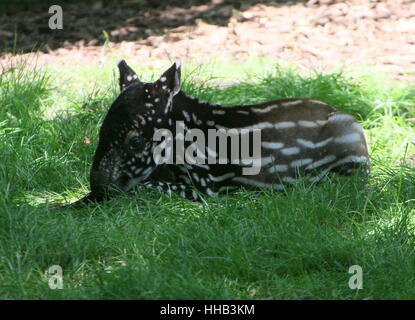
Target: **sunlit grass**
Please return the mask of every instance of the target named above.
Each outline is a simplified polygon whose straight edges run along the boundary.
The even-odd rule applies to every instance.
[[[143,191],[134,196],[122,195],[101,205],[74,210],[57,210],[56,204],[77,200],[88,191],[88,176],[99,128],[106,111],[117,94],[115,75],[116,60],[108,62],[101,67],[50,67],[46,71],[26,72],[21,68],[3,74],[0,79],[0,268],[0,298],[9,299],[95,298],[136,299],[372,299],[415,298],[415,181],[414,88],[402,83],[391,82],[371,68],[366,71],[344,70],[328,74],[286,66],[280,67],[265,59],[254,58],[240,65],[218,60],[203,66],[185,65],[183,89],[190,94],[212,102],[226,104],[247,104],[285,97],[308,97],[322,100],[356,116],[362,122],[370,143],[373,175],[367,185],[356,177],[350,179],[334,178],[318,186],[299,184],[284,192],[238,192],[232,196],[206,197],[206,204],[193,203],[174,195],[170,198],[155,191]],[[44,272],[51,265],[60,265],[64,270],[64,290],[50,290]],[[355,291],[348,287],[350,265],[359,265],[363,268],[364,290]],[[143,81],[149,81],[159,75],[167,64],[148,69],[132,63]]]

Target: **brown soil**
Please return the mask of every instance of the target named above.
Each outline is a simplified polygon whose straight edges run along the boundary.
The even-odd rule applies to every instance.
[[[251,55],[262,55],[309,67],[327,70],[344,65],[374,65],[387,72],[394,78],[405,78],[413,80],[415,76],[415,0],[350,0],[346,1],[326,0],[292,1],[248,1],[212,0],[200,5],[149,9],[141,7],[135,3],[108,4],[98,1],[90,5],[63,5],[64,19],[64,30],[48,30],[49,12],[30,13],[23,12],[9,16],[0,16],[0,45],[4,46],[0,51],[13,47],[14,31],[18,34],[17,51],[26,52],[25,56],[37,55],[37,65],[73,63],[80,64],[99,64],[109,57],[126,57],[138,61],[153,64],[157,61],[192,59],[201,62],[217,56],[229,56],[235,59],[243,59]],[[0,56],[0,63],[5,65],[19,57],[10,53]],[[29,53],[37,44],[40,51],[36,53]],[[108,33],[107,42],[102,30]]]

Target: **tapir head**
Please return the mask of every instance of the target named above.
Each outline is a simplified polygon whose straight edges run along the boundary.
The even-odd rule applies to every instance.
[[[76,203],[96,201],[101,201],[117,191],[129,192],[136,183],[146,181],[157,166],[153,158],[153,151],[159,142],[153,142],[154,131],[168,121],[172,110],[173,98],[180,90],[180,82],[181,74],[180,63],[176,62],[156,81],[151,83],[141,82],[135,72],[122,60],[118,65],[120,75],[119,82],[121,93],[111,106],[104,120],[99,133],[99,143],[93,158],[90,180],[91,193]]]

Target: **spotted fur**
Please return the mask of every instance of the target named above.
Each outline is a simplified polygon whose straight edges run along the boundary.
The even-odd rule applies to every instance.
[[[332,172],[348,175],[363,167],[369,173],[368,149],[361,125],[350,115],[343,113],[320,101],[300,98],[277,100],[255,105],[223,106],[203,102],[187,94],[180,89],[180,64],[176,62],[154,83],[142,83],[134,72],[123,59],[118,65],[120,75],[119,82],[121,93],[111,106],[100,129],[99,142],[93,161],[90,178],[91,193],[79,202],[100,201],[112,195],[111,190],[131,192],[136,184],[140,184],[152,188],[158,188],[168,193],[175,192],[189,199],[198,200],[200,194],[212,195],[237,189],[241,187],[252,189],[272,188],[282,190],[304,176],[311,183],[318,182]],[[258,174],[250,176],[241,174],[245,163],[231,163],[230,159],[221,159],[224,164],[192,164],[186,163],[185,159],[175,158],[175,164],[158,165],[153,156],[153,151],[161,142],[152,140],[155,130],[164,128],[172,131],[175,144],[180,140],[189,146],[190,142],[183,141],[187,130],[198,128],[207,134],[208,129],[244,129],[248,130],[261,129],[261,168]],[[206,156],[219,157],[216,151],[206,146]],[[176,123],[180,123],[182,132],[177,131]],[[166,145],[172,141],[163,141]]]

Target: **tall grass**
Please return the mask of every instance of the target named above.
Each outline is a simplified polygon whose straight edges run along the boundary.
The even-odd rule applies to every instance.
[[[207,197],[205,205],[190,202],[174,195],[170,198],[156,191],[129,196],[123,195],[101,205],[86,207],[80,210],[57,210],[51,203],[77,199],[88,191],[88,174],[100,124],[117,91],[110,67],[92,73],[85,69],[26,72],[20,66],[1,75],[0,86],[0,299],[53,299],[57,298],[114,299],[396,299],[415,299],[415,203],[414,88],[387,81],[370,74],[353,77],[346,71],[327,74],[313,72],[305,74],[289,68],[266,64],[266,72],[239,74],[231,79],[223,79],[227,65],[185,69],[183,90],[211,102],[227,104],[247,104],[285,97],[308,97],[322,100],[356,116],[361,120],[370,141],[373,172],[368,184],[356,179],[333,178],[319,186],[297,185],[283,193],[268,191],[253,193],[242,190],[231,196]],[[60,265],[64,271],[64,289],[50,290],[44,271],[52,265]],[[363,268],[363,290],[349,289],[349,269],[354,264]],[[149,70],[140,70],[145,81],[154,77]],[[226,81],[231,84],[225,87],[218,84]],[[248,63],[243,67],[252,70],[253,66]]]

